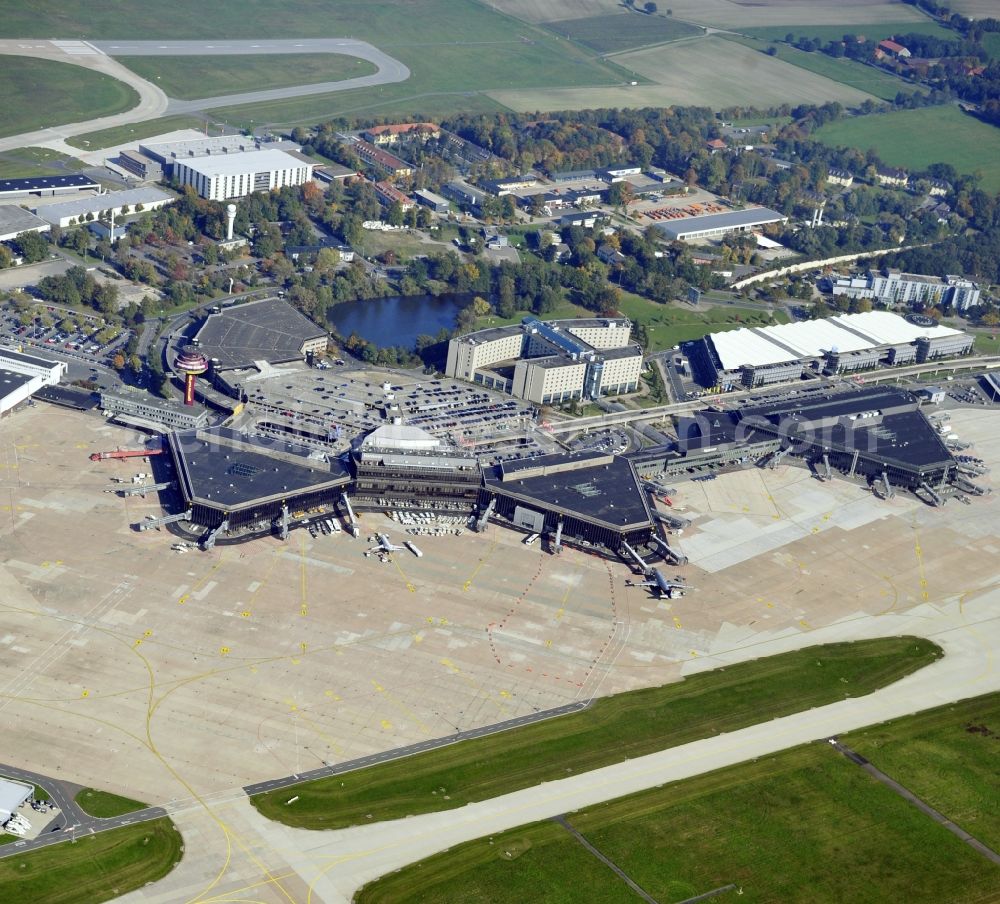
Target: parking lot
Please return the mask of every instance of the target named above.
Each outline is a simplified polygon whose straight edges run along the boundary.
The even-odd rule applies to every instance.
[[[371,373],[338,367],[324,369],[301,366],[281,369],[280,375],[258,378],[248,377],[243,385],[248,398],[247,409],[238,422],[240,427],[251,426],[268,436],[291,436],[317,447],[347,448],[352,438],[401,416],[408,425],[416,426],[459,447],[487,454],[506,449],[541,448],[537,437],[527,436],[535,412],[529,404],[451,380]]]
[[[35,350],[41,353],[54,355],[60,360],[65,360],[88,366],[112,367],[115,355],[123,351],[132,334],[130,329],[121,329],[112,340],[103,344],[97,344],[97,337],[102,328],[95,322],[97,318],[90,318],[87,325],[72,331],[65,331],[56,326],[43,326],[42,317],[43,313],[56,323],[68,316],[80,323],[85,320],[82,316],[39,303],[33,310],[34,317],[28,325],[21,323],[21,315],[11,306],[0,307],[0,342],[10,345],[21,346],[28,352]]]

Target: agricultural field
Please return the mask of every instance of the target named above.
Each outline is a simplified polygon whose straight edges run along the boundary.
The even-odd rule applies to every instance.
[[[874,147],[882,160],[891,165],[909,169],[922,169],[935,162],[948,162],[960,173],[982,173],[982,189],[991,192],[1000,191],[1000,130],[963,113],[955,106],[939,106],[913,110],[851,118],[828,124],[814,133],[817,139],[830,146],[852,146],[864,151]]]
[[[256,796],[250,800],[267,818],[309,829],[324,829],[447,809],[617,762],[843,698],[846,688],[852,696],[861,696],[933,662],[941,653],[930,641],[906,637],[827,645],[769,657],[687,677],[683,682],[635,691],[597,701],[587,710],[489,737],[464,742],[362,770],[295,785],[296,807],[288,809],[288,788]]]
[[[986,33],[982,39],[982,44],[990,56],[992,60],[996,60],[1000,59],[1000,33]]]
[[[170,820],[165,818],[91,835],[78,836],[73,844],[60,844],[0,861],[0,894],[11,899],[40,904],[99,904],[162,878],[172,870],[182,856],[182,838]]]
[[[892,100],[901,92],[908,94],[925,90],[894,75],[857,61],[846,59],[835,59],[820,52],[805,52],[783,43],[767,43],[755,40],[735,39],[741,42],[747,41],[746,46],[762,51],[770,47],[774,48],[777,58],[798,67],[885,100]]]
[[[667,0],[658,4],[662,15],[668,8],[672,10],[673,18],[693,23],[726,28],[761,27],[791,25],[837,25],[841,22],[866,25],[887,22],[928,21],[925,17],[900,0],[838,0],[834,2],[817,2],[813,0],[755,0],[751,2],[735,2],[728,0]],[[490,0],[497,8],[515,17],[534,22],[604,15],[622,9],[619,0],[505,0]],[[989,4],[993,0],[958,0],[952,7],[957,10],[960,2]]]
[[[0,94],[4,99],[4,112],[0,122],[0,136],[13,135],[57,124],[122,112],[136,105],[139,100],[138,94],[130,87],[111,77],[70,64],[20,56],[16,58],[8,57],[0,68]]]
[[[968,901],[993,901],[1000,895],[1000,871],[928,817],[825,744],[817,743],[569,814],[565,821],[657,901],[673,903],[728,886],[749,902],[905,901],[909,904],[963,904]],[[580,842],[554,821],[529,825],[463,845],[368,885],[355,899],[363,904],[463,901],[518,902],[543,900],[558,904],[639,901],[609,869],[595,873]],[[1000,696],[992,695],[878,726],[841,739],[986,843],[997,845],[996,729],[1000,716]]]
[[[627,72],[630,79],[646,79],[654,84],[590,89],[491,91],[489,96],[512,109],[524,111],[605,107],[628,107],[682,105],[700,105],[718,108],[737,105],[764,107],[786,103],[822,103],[836,100],[848,105],[855,105],[872,98],[871,95],[722,38],[712,36],[614,56],[614,61]]]
[[[956,12],[974,18],[982,18],[997,15],[996,0],[951,0],[948,5],[952,12]]]
[[[319,54],[261,55],[230,55],[215,57],[176,57],[164,56],[118,57],[119,62],[159,87],[170,97],[187,100],[248,91],[343,80],[373,74],[378,70],[371,62],[346,55],[324,53]]]
[[[601,53],[613,53],[705,34],[702,28],[669,18],[632,12],[557,21],[545,24],[552,32],[576,41]]]
[[[947,40],[953,40],[957,37],[956,33],[928,19],[922,17],[916,21],[890,21],[875,23],[860,23],[854,22],[830,25],[805,23],[787,27],[781,25],[743,28],[741,33],[766,40],[783,41],[789,33],[797,37],[806,37],[818,39],[825,43],[831,41],[839,41],[847,34],[857,35],[862,33],[868,41],[878,41],[892,36],[896,34],[915,33],[930,35]]]

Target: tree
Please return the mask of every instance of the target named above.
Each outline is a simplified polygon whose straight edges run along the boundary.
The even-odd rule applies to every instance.
[[[646,2],[644,5],[644,9],[646,13],[651,15],[656,13],[658,7],[655,2]]]
[[[120,352],[115,354],[112,361],[112,365],[115,370],[120,371],[124,369],[126,365],[126,357]]]
[[[473,299],[471,307],[473,312],[477,318],[484,317],[491,313],[492,309],[488,301],[480,296],[477,296]]]
[[[7,247],[6,245],[0,244],[0,269],[10,267],[13,261],[13,255]]]
[[[404,221],[404,212],[401,204],[397,201],[394,201],[389,210],[387,219],[389,224],[395,226],[402,226]]]
[[[23,257],[26,263],[34,263],[42,260],[48,255],[48,243],[42,236],[35,232],[25,232],[16,236],[11,243],[16,251]]]

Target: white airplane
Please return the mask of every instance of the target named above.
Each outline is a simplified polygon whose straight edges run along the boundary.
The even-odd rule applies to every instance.
[[[636,581],[626,580],[625,585],[633,587],[649,587],[654,595],[658,598],[668,598],[673,599],[683,597],[686,591],[695,589],[684,581],[680,576],[672,580],[663,575],[660,569],[652,568],[645,581]]]
[[[377,541],[377,546],[373,547],[371,551],[381,551],[387,553],[403,550],[404,546],[394,545],[387,534],[383,533],[376,533],[375,537]]]

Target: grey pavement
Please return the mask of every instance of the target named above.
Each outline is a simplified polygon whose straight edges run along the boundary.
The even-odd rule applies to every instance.
[[[159,883],[125,896],[125,904],[166,904],[199,899],[206,875],[215,876],[220,868],[231,871],[212,883],[215,895],[254,889],[254,900],[346,904],[362,885],[414,862],[468,841],[649,789],[950,702],[1000,689],[1000,665],[993,652],[1000,643],[1000,587],[991,587],[961,601],[921,605],[904,614],[856,615],[804,635],[795,631],[701,656],[686,667],[686,674],[817,644],[905,634],[931,638],[946,651],[943,659],[881,690],[680,746],[451,810],[333,831],[317,832],[291,828],[262,818],[244,795],[209,809],[192,805],[171,813],[185,837],[198,838],[174,872]],[[213,826],[221,821],[255,851],[255,862],[227,858],[226,836]],[[308,891],[299,895],[285,887]]]
[[[243,789],[249,796],[296,785],[306,781],[342,774],[382,763],[393,761],[454,744],[460,741],[484,737],[586,709],[592,701],[587,700],[572,703],[466,731],[459,731],[452,735],[400,747],[297,774],[249,785]]]
[[[60,814],[54,826],[36,839],[24,839],[0,846],[0,859],[22,854],[90,834],[161,818],[167,815],[163,808],[153,807],[116,817],[100,819],[86,813],[74,802],[74,786],[57,779],[5,764],[0,764],[0,775],[38,785],[48,793]]]

